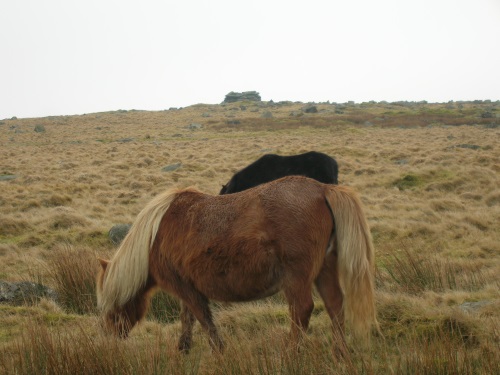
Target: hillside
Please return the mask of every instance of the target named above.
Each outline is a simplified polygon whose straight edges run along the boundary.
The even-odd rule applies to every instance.
[[[53,373],[73,373],[81,360],[92,364],[97,372],[118,373],[121,365],[129,369],[123,373],[165,371],[173,373],[388,373],[498,373],[500,301],[500,102],[405,103],[315,104],[314,109],[304,103],[248,101],[217,105],[199,105],[156,112],[120,111],[72,116],[0,120],[0,280],[12,282],[27,280],[41,282],[62,294],[69,273],[82,277],[88,305],[77,308],[66,300],[57,304],[45,299],[33,306],[0,305],[0,373],[18,369],[20,373],[43,373],[42,368],[29,363],[46,360]],[[294,154],[312,150],[321,151],[335,158],[339,166],[339,183],[356,188],[364,203],[375,244],[377,271],[377,307],[385,342],[378,336],[370,353],[359,354],[354,347],[352,357],[338,363],[331,357],[328,318],[318,298],[304,351],[292,356],[286,346],[288,327],[287,307],[278,296],[259,303],[215,307],[215,320],[228,344],[228,355],[218,359],[212,356],[204,333],[197,329],[193,354],[183,357],[175,351],[180,327],[174,316],[162,320],[152,314],[149,321],[142,324],[126,343],[103,339],[98,333],[92,278],[99,268],[95,256],[110,256],[115,249],[107,234],[113,224],[130,223],[151,198],[167,188],[193,186],[215,195],[234,173],[265,153]],[[77,281],[75,293],[83,293]],[[140,353],[135,360],[126,355]],[[163,309],[161,300],[154,309]]]

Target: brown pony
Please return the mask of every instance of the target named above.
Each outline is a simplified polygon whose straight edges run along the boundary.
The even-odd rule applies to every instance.
[[[141,211],[119,249],[110,261],[100,260],[102,267],[97,279],[97,295],[105,330],[126,338],[133,326],[143,318],[154,290],[160,288],[182,300],[181,320],[182,332],[179,343],[179,350],[190,350],[193,326],[197,319],[207,332],[213,349],[222,350],[223,344],[213,320],[208,300],[232,302],[261,299],[283,290],[289,305],[292,322],[291,333],[294,340],[298,340],[301,330],[306,330],[313,309],[312,286],[315,284],[341,341],[339,347],[344,348],[344,315],[356,337],[368,340],[371,327],[377,324],[374,303],[374,254],[370,232],[359,199],[350,188],[324,184],[305,177],[293,176],[284,178],[238,193],[219,196],[208,195],[192,188],[166,191],[155,198]]]

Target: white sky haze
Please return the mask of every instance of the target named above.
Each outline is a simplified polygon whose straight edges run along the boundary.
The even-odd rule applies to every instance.
[[[125,0],[0,0],[0,118],[79,114],[123,109],[160,110],[200,103],[219,104],[228,92],[257,90],[264,100],[359,102],[374,100],[446,102],[450,100],[500,100],[500,0],[377,0],[242,1],[218,0],[137,1]]]

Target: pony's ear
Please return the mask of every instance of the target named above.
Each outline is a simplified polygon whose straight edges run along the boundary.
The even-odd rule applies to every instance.
[[[109,263],[109,261],[98,257],[99,258],[97,258],[100,263],[103,270],[104,271],[105,271]]]

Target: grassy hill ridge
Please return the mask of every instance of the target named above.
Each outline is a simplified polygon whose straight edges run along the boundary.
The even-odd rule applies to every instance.
[[[479,101],[446,103],[315,103],[317,113],[307,113],[305,103],[240,102],[221,105],[198,105],[164,111],[119,111],[72,116],[0,120],[0,279],[10,281],[37,280],[67,295],[57,305],[45,299],[35,306],[18,307],[0,304],[0,373],[78,373],[85,373],[83,363],[95,373],[369,373],[498,373],[500,285],[500,153],[500,103]],[[312,150],[324,152],[338,160],[340,183],[354,187],[361,195],[375,242],[377,270],[377,307],[385,341],[374,336],[374,347],[366,353],[353,346],[352,357],[338,362],[332,356],[328,319],[318,299],[303,352],[296,356],[286,347],[288,324],[286,307],[279,296],[259,303],[224,306],[215,305],[216,322],[228,344],[228,354],[221,358],[213,358],[202,330],[195,332],[195,350],[188,356],[180,356],[175,349],[180,327],[176,319],[164,319],[156,312],[123,343],[101,337],[96,318],[92,282],[98,266],[94,256],[109,256],[115,249],[106,235],[113,224],[130,223],[151,198],[168,187],[197,185],[204,192],[216,194],[233,173],[266,153],[294,154]],[[179,169],[164,171],[166,166],[179,164]],[[155,309],[165,309],[165,300],[155,305]]]

